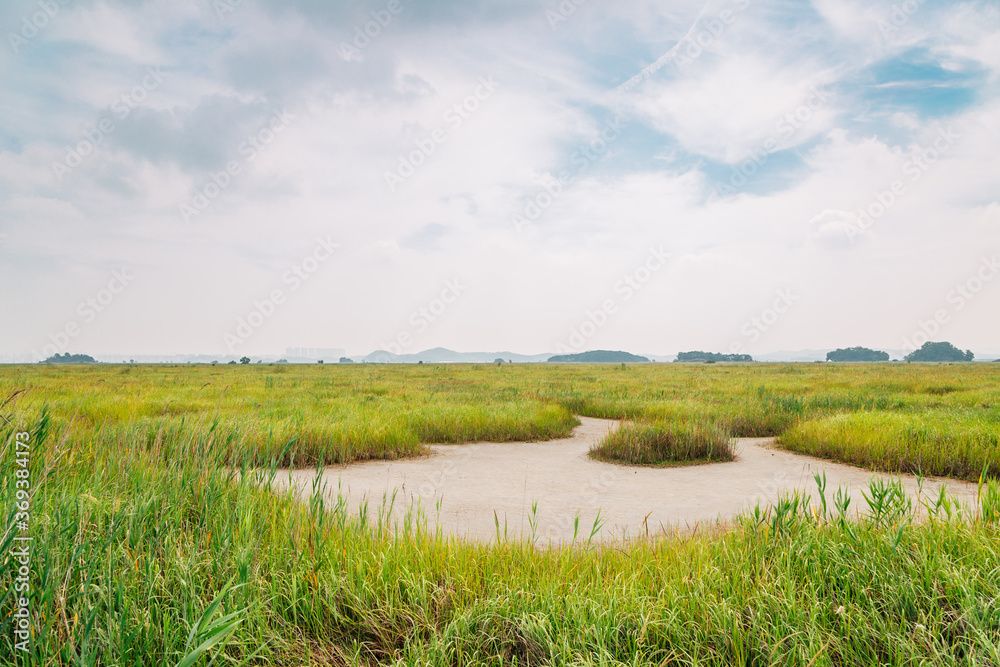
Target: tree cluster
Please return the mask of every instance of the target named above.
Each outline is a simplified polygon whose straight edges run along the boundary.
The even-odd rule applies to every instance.
[[[674,362],[701,362],[705,363],[724,362],[753,362],[751,355],[745,354],[731,354],[715,353],[699,351],[679,352]]]
[[[933,342],[927,341],[920,349],[916,350],[905,357],[906,360],[912,362],[970,362],[974,360],[974,355],[969,349],[964,352],[949,342]]]
[[[889,361],[890,357],[888,353],[858,346],[859,347],[844,348],[838,349],[827,353],[826,360],[832,362],[880,362]]]

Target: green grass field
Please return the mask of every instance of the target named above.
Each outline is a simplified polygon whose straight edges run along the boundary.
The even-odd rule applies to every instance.
[[[795,497],[742,518],[736,525],[647,542],[613,545],[587,544],[540,550],[521,540],[476,546],[429,532],[418,515],[397,526],[362,521],[316,495],[308,504],[269,489],[269,472],[279,466],[419,455],[425,443],[557,438],[568,434],[576,415],[633,419],[648,443],[680,423],[700,423],[729,435],[778,435],[784,447],[885,470],[913,470],[972,479],[999,471],[1000,365],[648,365],[634,366],[508,366],[0,367],[0,400],[25,389],[0,411],[0,472],[5,483],[0,664],[64,665],[413,664],[747,665],[1000,664],[1000,486],[984,483],[978,508],[957,508],[937,498],[928,521],[915,521],[913,507],[890,487],[871,488],[875,511],[857,521],[845,519],[834,495],[816,508]],[[31,654],[14,653],[17,562],[13,557],[18,497],[15,432],[30,432],[30,531],[35,540],[30,566]]]
[[[646,364],[626,366],[473,365],[469,366],[185,366],[9,367],[0,372],[0,396],[27,389],[16,404],[26,420],[35,418],[47,404],[55,422],[79,429],[110,431],[135,444],[151,444],[162,431],[182,427],[213,433],[216,440],[262,464],[285,452],[279,463],[310,466],[321,460],[332,463],[420,454],[422,443],[443,442],[542,440],[566,436],[574,424],[573,414],[664,424],[693,421],[712,423],[734,436],[781,436],[783,447],[893,471],[898,462],[859,458],[849,450],[842,422],[822,420],[843,415],[908,415],[949,425],[947,440],[915,438],[897,429],[886,435],[900,447],[945,451],[949,461],[970,457],[966,465],[934,468],[936,456],[920,456],[924,474],[955,474],[974,481],[985,468],[1000,471],[995,444],[1000,408],[1000,368],[986,364],[930,365],[748,364],[730,365]],[[854,442],[866,447],[871,430],[869,421],[850,426]],[[878,448],[887,452],[895,445],[887,441]],[[993,433],[992,448],[982,439]]]

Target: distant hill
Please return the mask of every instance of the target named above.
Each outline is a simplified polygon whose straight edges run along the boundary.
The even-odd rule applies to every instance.
[[[94,364],[98,362],[91,356],[83,354],[73,354],[65,353],[61,356],[57,353],[41,363],[52,364]]]
[[[889,361],[890,357],[888,353],[883,351],[878,351],[858,346],[860,347],[844,348],[835,350],[827,353],[826,360],[833,362],[884,362]]]
[[[675,362],[751,362],[755,361],[750,355],[744,354],[730,354],[714,353],[698,351],[691,351],[678,353]]]
[[[598,350],[574,354],[560,355],[553,356],[547,360],[551,363],[648,363],[650,360],[644,357],[621,351],[614,351]]]
[[[378,350],[356,360],[368,363],[383,363],[387,364],[404,363],[494,363],[497,357],[517,363],[536,363],[546,361],[552,354],[526,355],[513,353],[508,351],[496,352],[459,352],[439,347],[412,354],[403,354],[397,355],[385,350]]]

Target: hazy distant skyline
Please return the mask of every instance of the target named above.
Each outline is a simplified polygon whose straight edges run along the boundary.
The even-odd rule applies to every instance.
[[[719,2],[564,2],[380,0],[362,3],[261,0],[126,1],[12,0],[0,6],[0,304],[7,318],[0,332],[0,356],[32,353],[272,355],[288,348],[343,348],[352,356],[383,348],[406,354],[440,346],[461,351],[509,350],[526,354],[592,349],[661,353],[692,349],[749,353],[862,345],[891,350],[947,339],[963,349],[1000,350],[1000,8],[994,3],[723,0]]]

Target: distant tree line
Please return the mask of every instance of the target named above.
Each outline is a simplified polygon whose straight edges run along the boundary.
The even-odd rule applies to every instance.
[[[838,349],[827,353],[826,360],[830,362],[882,362],[889,361],[890,357],[888,353],[858,346],[859,347],[844,348]]]
[[[909,362],[972,362],[975,356],[970,350],[962,351],[949,342],[926,342],[921,348],[905,356],[905,360]],[[859,346],[855,347],[838,349],[827,353],[826,360],[832,362],[880,362],[889,361],[888,353]]]
[[[916,350],[905,357],[906,361],[915,362],[971,362],[974,358],[974,354],[969,349],[964,352],[949,342],[926,342],[920,349]]]
[[[62,355],[56,353],[41,363],[50,364],[94,364],[99,363],[92,357],[85,354],[75,354],[65,353]]]
[[[650,360],[644,357],[621,351],[617,351],[598,350],[575,354],[557,355],[549,358],[547,362],[556,363],[648,363]]]
[[[922,347],[905,356],[907,362],[970,362],[975,359],[972,350],[963,351],[949,342],[925,342]],[[554,363],[649,363],[648,358],[621,351],[596,350],[579,353],[551,356],[548,361]],[[890,358],[888,352],[858,346],[849,348],[842,348],[826,353],[827,362],[887,362]],[[755,362],[749,354],[729,354],[698,351],[678,352],[675,362],[700,362],[705,363],[728,362]],[[39,363],[50,364],[97,364],[97,360],[91,356],[84,354],[57,353]],[[238,363],[244,365],[251,364],[249,356],[242,356]],[[339,362],[343,364],[354,363],[350,357],[340,357]],[[495,364],[506,363],[502,358],[496,358]],[[287,359],[279,359],[276,364],[287,364]],[[232,360],[227,363],[234,366],[238,361]],[[217,365],[219,361],[213,361],[211,365]],[[323,360],[317,362],[322,365]]]
[[[706,363],[723,362],[754,362],[754,359],[749,354],[730,354],[714,353],[699,351],[679,352],[674,362],[702,362]]]

